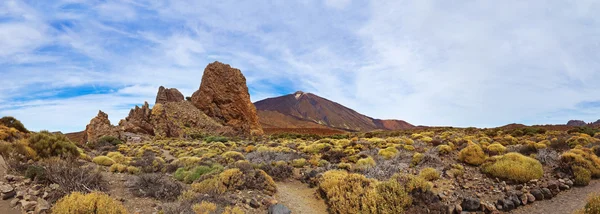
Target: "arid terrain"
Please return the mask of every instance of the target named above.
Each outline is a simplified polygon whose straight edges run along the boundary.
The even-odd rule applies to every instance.
[[[32,132],[16,118],[5,116],[0,121],[0,152],[2,156],[0,178],[0,213],[158,213],[166,214],[253,213],[283,214],[292,213],[437,213],[441,214],[474,213],[600,213],[600,183],[596,179],[600,177],[600,131],[594,123],[570,122],[566,125],[529,126],[514,124],[496,128],[467,128],[415,126],[402,120],[386,120],[374,119],[314,94],[301,92],[251,103],[245,78],[239,70],[216,61],[206,67],[199,89],[188,98],[176,89],[159,87],[154,106],[147,103],[134,109],[115,126],[101,110],[81,132],[65,134],[45,131]]]

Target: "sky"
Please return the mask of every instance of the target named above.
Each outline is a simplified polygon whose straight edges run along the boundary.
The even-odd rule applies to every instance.
[[[483,1],[461,0],[377,0],[371,1],[337,0],[242,1],[138,0],[64,0],[46,1],[24,0],[2,0],[0,4],[0,116],[14,116],[32,130],[81,131],[100,110],[107,112],[113,125],[126,116],[131,108],[147,101],[153,105],[159,85],[178,89],[188,97],[199,87],[203,70],[208,63],[219,61],[240,69],[246,77],[252,101],[293,93],[298,90],[313,93],[339,103],[371,117],[386,119],[402,119],[417,125],[494,127],[512,123],[535,124],[563,124],[572,118],[593,122],[600,118],[600,17],[600,0],[560,1],[528,0]]]

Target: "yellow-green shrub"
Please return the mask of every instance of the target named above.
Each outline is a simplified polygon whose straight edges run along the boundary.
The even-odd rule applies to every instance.
[[[106,156],[110,158],[116,162],[116,163],[125,164],[126,164],[130,161],[124,155],[119,152],[108,152]]]
[[[490,155],[497,155],[504,154],[505,150],[506,152],[506,147],[499,143],[493,143],[487,147],[487,150]]]
[[[245,159],[244,155],[239,152],[233,151],[228,151],[220,155],[228,162],[226,163],[231,163],[235,162],[239,160],[243,160]]]
[[[379,155],[383,157],[388,160],[396,156],[398,152],[398,150],[396,148],[392,147],[387,147],[389,148],[379,150],[378,155]]]
[[[583,167],[579,166],[573,166],[572,168],[574,176],[574,184],[578,186],[587,186],[589,183],[591,179],[591,172],[587,169]]]
[[[106,166],[110,166],[116,163],[115,162],[115,161],[109,157],[105,156],[98,156],[94,158],[93,157],[92,161],[97,164],[99,165]]]
[[[579,166],[584,168],[590,171],[592,177],[596,178],[600,178],[600,158],[595,155],[592,150],[588,149],[571,149],[561,155],[561,161],[568,165],[572,168],[575,166]]]
[[[450,174],[451,174],[455,177],[463,176],[464,172],[464,167],[462,165],[458,164],[452,164],[452,168],[450,170]]]
[[[110,172],[117,172],[122,173],[127,171],[127,166],[125,165],[116,163],[116,164],[111,165],[109,169]]]
[[[438,153],[441,155],[450,153],[452,151],[452,147],[451,147],[448,145],[439,145],[438,148]]]
[[[226,207],[225,208],[222,214],[245,214],[245,212],[240,208],[236,206],[232,207],[228,207],[230,206]]]
[[[600,195],[598,194],[594,194],[596,195],[591,195],[588,199],[583,211],[584,214],[599,214],[600,212]]]
[[[305,166],[307,161],[303,158],[298,158],[300,159],[296,159],[292,160],[292,164],[291,165],[297,168],[301,168]]]
[[[538,160],[528,157],[518,153],[509,153],[502,156],[495,156],[490,160],[491,162],[487,163],[482,166],[482,171],[485,173],[495,177],[508,179],[520,182],[527,182],[534,179],[540,179],[543,175],[543,168],[541,164]]]
[[[60,199],[52,208],[52,213],[69,214],[97,213],[100,214],[126,214],[127,211],[123,205],[119,202],[113,199],[109,196],[103,193],[95,192],[87,194],[83,194],[78,192],[75,192]]]
[[[358,174],[350,174],[345,171],[337,170],[332,170],[324,173],[319,182],[319,188],[324,194],[329,205],[329,208],[332,213],[373,213],[372,208],[377,206],[372,201],[376,194],[375,184],[376,180],[366,178],[362,175]]]
[[[580,146],[585,146],[593,142],[595,142],[598,140],[586,134],[580,133],[580,134],[573,136],[566,141],[567,144],[572,148],[574,148],[579,145]]]
[[[128,166],[127,168],[127,172],[131,174],[138,174],[142,171],[138,168],[133,166]]]
[[[179,166],[186,167],[191,167],[200,164],[202,161],[202,159],[198,157],[181,157],[177,159],[174,164],[175,164]]]
[[[428,181],[432,181],[436,180],[440,178],[440,174],[436,169],[429,167],[427,168],[425,168],[420,171],[419,176],[420,177]]]
[[[478,165],[482,164],[485,160],[486,157],[482,149],[479,145],[472,143],[468,143],[470,144],[459,152],[459,160],[472,165]]]
[[[405,145],[404,144],[403,149],[409,151],[414,151],[415,150],[414,146],[410,145]]]
[[[418,165],[422,160],[423,160],[424,156],[422,153],[418,153],[418,152],[413,155],[411,164],[414,166]]]
[[[203,201],[199,204],[196,204],[192,206],[192,208],[195,213],[196,214],[210,214],[216,211],[217,207],[217,205],[213,203],[207,201]]]
[[[403,213],[405,208],[412,204],[412,199],[406,191],[404,186],[396,180],[390,178],[390,180],[377,183],[376,188],[377,195],[374,199],[377,209],[377,213]]]
[[[370,156],[368,157],[359,159],[356,163],[356,167],[360,169],[364,169],[372,167],[374,167],[376,164],[375,160],[371,157]]]
[[[69,156],[77,157],[79,156],[79,152],[76,145],[69,140],[65,135],[51,133],[47,131],[40,131],[42,132],[32,134],[28,139],[28,146],[32,148],[36,152],[38,156],[42,158],[46,158],[56,156],[71,155]]]
[[[227,189],[221,182],[218,178],[219,177],[213,177],[215,178],[206,179],[198,183],[196,183],[192,184],[192,190],[198,193],[203,194],[215,195],[224,193]]]
[[[228,169],[219,174],[219,179],[226,188],[228,190],[233,190],[237,189],[243,185],[244,183],[243,179],[244,175],[238,168],[234,168],[232,169]]]

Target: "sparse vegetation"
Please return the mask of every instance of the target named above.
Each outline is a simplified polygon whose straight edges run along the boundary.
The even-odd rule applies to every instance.
[[[94,213],[120,214],[124,214],[128,213],[124,206],[119,202],[113,199],[109,196],[103,193],[95,192],[87,194],[83,194],[78,192],[75,192],[59,200],[52,209],[52,213],[71,214]]]

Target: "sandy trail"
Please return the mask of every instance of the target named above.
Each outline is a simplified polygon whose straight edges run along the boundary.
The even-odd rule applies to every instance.
[[[550,200],[536,201],[533,204],[522,207],[510,212],[510,213],[515,214],[571,214],[577,210],[583,208],[587,201],[588,195],[595,193],[600,193],[600,180],[593,180],[588,186],[584,187],[576,187],[566,191],[560,193],[555,197]]]
[[[296,180],[290,182],[278,182],[277,184],[278,192],[276,196],[277,200],[282,204],[289,208],[293,214],[327,214],[327,207],[324,201],[319,199],[315,196],[316,188],[308,188],[308,186]]]

